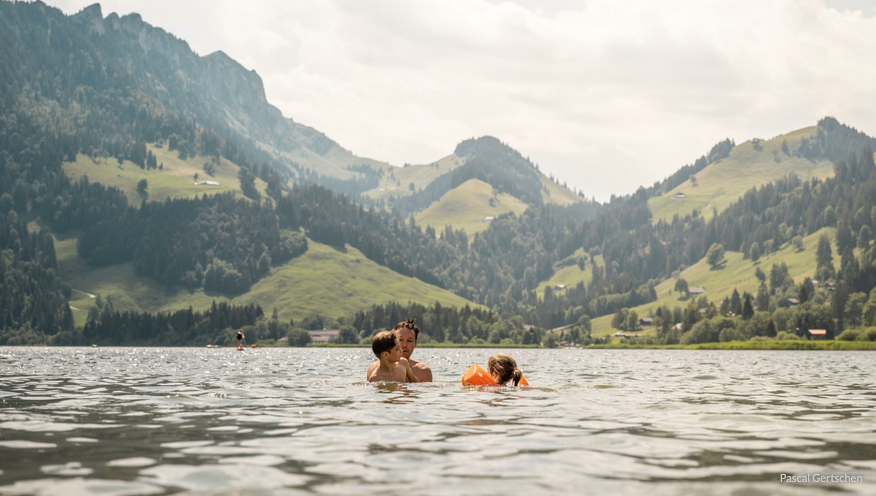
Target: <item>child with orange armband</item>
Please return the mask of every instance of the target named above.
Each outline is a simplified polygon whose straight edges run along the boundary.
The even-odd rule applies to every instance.
[[[488,372],[479,367],[477,364],[473,364],[465,373],[462,379],[462,385],[479,386],[529,386],[521,371],[517,366],[516,362],[512,357],[500,353],[490,357],[488,361]]]

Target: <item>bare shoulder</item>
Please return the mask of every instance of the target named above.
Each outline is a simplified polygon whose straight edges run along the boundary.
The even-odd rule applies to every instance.
[[[372,363],[368,368],[366,372],[366,379],[370,381],[370,379],[374,372],[378,367],[380,363],[379,361]]]
[[[415,374],[420,382],[432,382],[432,372],[429,366],[421,362],[417,362],[411,361],[411,366]]]

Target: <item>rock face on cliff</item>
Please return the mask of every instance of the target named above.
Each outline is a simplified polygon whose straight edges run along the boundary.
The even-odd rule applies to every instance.
[[[57,23],[69,23],[88,39],[93,46],[108,57],[127,61],[126,68],[137,81],[140,90],[153,96],[169,109],[175,109],[194,117],[201,126],[238,134],[279,155],[307,151],[323,156],[341,147],[322,133],[284,117],[279,110],[267,101],[262,80],[255,71],[247,69],[221,51],[201,57],[192,50],[186,42],[161,29],[144,22],[138,13],[120,17],[114,13],[104,17],[99,4],[95,4],[68,18],[49,8],[47,14]]]

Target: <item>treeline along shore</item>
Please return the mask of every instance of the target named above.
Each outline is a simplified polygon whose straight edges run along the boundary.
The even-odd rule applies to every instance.
[[[334,328],[336,344],[357,344],[409,317],[421,322],[423,344],[584,346],[616,344],[647,346],[804,341],[863,343],[876,341],[876,166],[873,155],[876,139],[829,116],[767,153],[760,139],[738,145],[729,138],[664,180],[603,203],[587,200],[543,176],[535,163],[493,136],[462,140],[451,155],[456,166],[408,188],[405,195],[389,199],[366,194],[401,169],[352,155],[317,130],[293,122],[266,101],[260,78],[223,54],[199,57],[184,42],[135,15],[104,17],[96,5],[72,17],[39,2],[0,2],[0,233],[0,345],[70,344],[199,346],[228,344],[230,333],[243,327],[250,343],[312,344],[312,331]],[[308,254],[317,243],[339,252],[353,249],[386,278],[398,276],[463,303],[448,307],[425,297],[410,303],[396,292],[392,298],[375,297],[342,312],[331,307],[344,293],[311,314],[254,306],[253,287]],[[651,200],[682,201],[686,195],[669,191],[689,184],[691,198],[713,168],[736,157],[741,147],[760,172],[782,164],[825,164],[822,175],[791,174],[759,183],[737,177],[733,198],[721,211],[679,207],[675,215],[654,217]],[[142,307],[126,294],[103,294],[87,309],[71,309],[72,285],[64,278],[55,237],[66,237],[66,255],[92,272],[126,265],[128,275],[181,299],[197,292],[199,309],[178,301]],[[472,179],[482,182],[498,197],[515,198],[525,211],[491,216],[483,231],[471,234],[452,226],[419,226],[415,215]],[[208,177],[225,167],[233,188],[215,195],[181,175],[187,195],[171,189],[159,202],[151,200],[148,180],[123,192],[125,167],[167,184],[172,173],[162,160],[195,165]],[[69,174],[71,164],[84,164],[100,181]],[[709,272],[697,285],[686,281],[698,267]],[[731,264],[745,276],[734,280],[727,276]],[[562,274],[573,274],[571,283],[551,282]],[[241,302],[209,304],[211,296]],[[143,312],[155,308],[172,308],[171,312]]]

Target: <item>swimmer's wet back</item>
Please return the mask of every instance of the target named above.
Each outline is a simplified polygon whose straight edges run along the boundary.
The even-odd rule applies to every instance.
[[[477,364],[473,364],[464,374],[462,380],[462,384],[466,386],[491,386],[498,387],[499,385],[493,378],[490,373],[483,369]],[[527,386],[529,385],[525,378],[522,376],[518,386]]]

